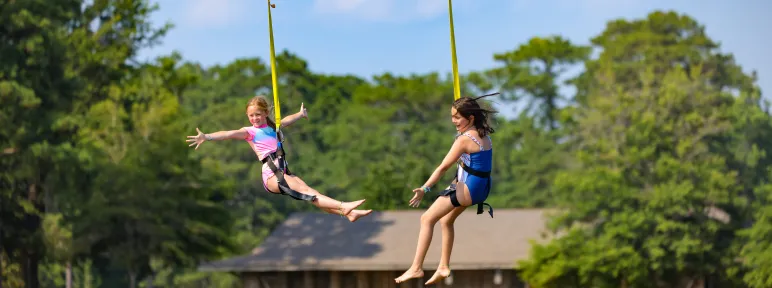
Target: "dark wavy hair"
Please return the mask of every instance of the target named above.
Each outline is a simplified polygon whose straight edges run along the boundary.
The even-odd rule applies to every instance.
[[[471,116],[474,116],[473,124],[477,129],[481,137],[486,136],[495,132],[494,128],[490,124],[490,119],[492,115],[498,113],[498,111],[489,108],[485,108],[479,103],[481,98],[497,95],[500,93],[493,93],[476,97],[466,97],[468,96],[461,97],[453,102],[453,106],[461,116],[469,120]]]

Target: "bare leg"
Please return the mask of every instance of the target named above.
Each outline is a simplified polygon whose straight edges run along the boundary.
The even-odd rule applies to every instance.
[[[364,199],[351,202],[344,202],[333,199],[322,194],[307,185],[298,177],[294,175],[285,175],[285,179],[290,188],[298,192],[309,195],[316,195],[317,200],[312,202],[313,205],[331,214],[343,215],[347,216],[353,210],[364,202]],[[273,177],[269,178],[266,184],[271,191],[280,191],[274,175]]]
[[[369,215],[372,211],[371,209],[363,210],[356,209],[351,211],[351,213],[345,215],[350,222],[354,222],[360,218]],[[340,213],[339,209],[321,208],[321,209],[330,214],[335,214],[339,215]],[[301,178],[294,176],[289,176],[293,178],[298,181],[300,186],[309,187]],[[308,194],[317,195],[318,198],[320,195],[324,196],[319,192],[314,189],[310,188],[307,190]]]
[[[436,271],[430,279],[424,285],[428,285],[434,284],[450,275],[449,261],[453,246],[454,238],[454,222],[461,213],[465,211],[467,207],[456,207],[449,213],[443,217],[442,217],[440,221],[442,229],[442,242],[441,257],[439,265]]]
[[[404,274],[395,279],[395,283],[400,283],[412,278],[418,278],[423,277],[423,272],[422,268],[424,259],[428,249],[431,243],[434,226],[441,218],[453,210],[449,197],[439,197],[425,213],[421,216],[420,225],[420,229],[415,257],[411,266]]]

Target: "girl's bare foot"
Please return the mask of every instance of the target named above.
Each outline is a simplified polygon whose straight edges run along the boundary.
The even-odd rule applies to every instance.
[[[418,268],[412,268],[412,267],[406,271],[402,275],[397,278],[395,278],[395,282],[397,283],[401,283],[413,278],[420,278],[424,276],[424,273],[422,269]]]
[[[342,202],[339,211],[341,211],[341,215],[347,216],[353,210],[357,207],[361,205],[361,204],[366,201],[364,199],[360,200],[351,202]]]
[[[451,270],[448,268],[450,267],[440,266],[433,275],[425,284],[425,285],[429,285],[434,284],[445,278],[449,277]]]
[[[361,217],[369,215],[372,211],[373,210],[352,210],[350,214],[348,215],[347,216],[350,222],[354,222],[358,220]]]

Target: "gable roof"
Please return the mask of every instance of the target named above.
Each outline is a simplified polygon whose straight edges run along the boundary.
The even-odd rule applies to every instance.
[[[415,252],[422,210],[374,212],[353,223],[339,216],[320,213],[294,213],[274,231],[252,254],[204,264],[198,268],[202,271],[229,271],[233,272],[260,271],[346,270],[404,270],[410,266]],[[473,206],[458,217],[455,224],[455,241],[451,257],[451,267],[455,269],[514,269],[518,260],[527,258],[531,246],[528,240],[544,241],[541,234],[545,231],[546,210],[534,209],[500,209],[494,211],[494,219],[486,213],[477,215]],[[425,259],[424,269],[433,269],[439,264],[441,240],[441,224],[437,223],[431,245]]]

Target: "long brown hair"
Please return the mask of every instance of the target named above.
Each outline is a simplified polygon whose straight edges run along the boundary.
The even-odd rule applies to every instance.
[[[490,126],[489,120],[493,114],[498,113],[496,110],[484,108],[477,101],[482,98],[500,94],[498,93],[494,93],[472,98],[472,97],[463,96],[453,102],[453,106],[462,117],[468,119],[472,116],[474,116],[473,124],[477,129],[481,137],[483,137],[494,133],[494,128]]]
[[[266,115],[267,125],[276,131],[276,125],[274,121],[269,117],[269,113],[271,108],[266,98],[262,95],[257,95],[249,100],[246,106],[247,110],[250,106],[254,106]],[[281,142],[281,136],[279,131],[277,135]]]

